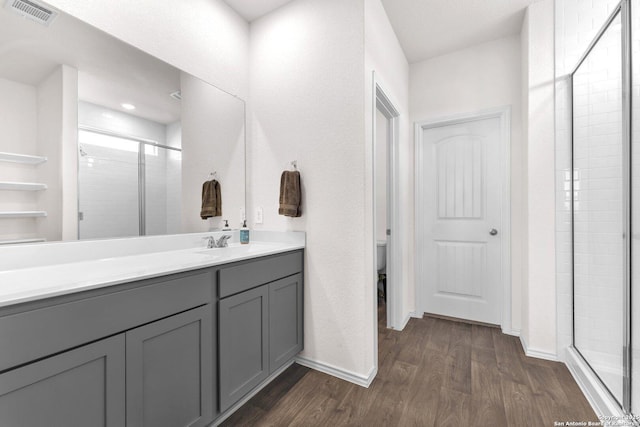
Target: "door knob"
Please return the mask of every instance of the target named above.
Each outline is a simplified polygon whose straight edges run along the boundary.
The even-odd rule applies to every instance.
[[[490,235],[494,236],[498,234],[498,231],[494,228],[492,228],[489,232]]]

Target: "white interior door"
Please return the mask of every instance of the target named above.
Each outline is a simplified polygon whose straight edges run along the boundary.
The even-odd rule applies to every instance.
[[[499,325],[501,321],[501,297],[503,286],[501,279],[501,229],[502,225],[501,216],[502,192],[501,117],[490,117],[432,126],[422,128],[421,167],[422,206],[417,219],[424,222],[419,228],[424,234],[420,239],[422,259],[417,260],[422,263],[422,306],[425,312]]]

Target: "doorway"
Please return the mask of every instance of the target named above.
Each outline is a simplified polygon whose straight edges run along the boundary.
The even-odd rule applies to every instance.
[[[510,324],[509,197],[509,108],[505,108],[416,124],[416,254],[417,280],[416,294],[418,314],[426,313],[504,326]]]
[[[379,316],[386,316],[386,327],[396,329],[402,329],[401,310],[402,292],[400,288],[399,269],[399,246],[397,232],[399,230],[398,219],[399,194],[397,173],[399,113],[376,80],[374,73],[375,102],[373,112],[373,182],[374,192],[373,196],[374,226],[374,259],[376,295],[376,325]],[[380,262],[378,258],[379,251],[383,251]],[[378,293],[379,288],[383,293]]]

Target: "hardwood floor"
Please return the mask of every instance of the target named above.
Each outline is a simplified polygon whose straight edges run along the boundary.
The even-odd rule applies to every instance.
[[[564,364],[526,357],[517,338],[502,334],[500,329],[428,317],[412,319],[403,332],[386,329],[384,306],[379,311],[379,370],[376,378],[369,388],[364,388],[322,373],[295,364],[224,422],[222,426],[418,426],[422,427],[465,426],[554,426],[554,421],[599,421]]]

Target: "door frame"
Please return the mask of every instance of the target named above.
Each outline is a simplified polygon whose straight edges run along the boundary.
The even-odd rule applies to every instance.
[[[391,101],[381,84],[374,70],[373,75],[372,124],[372,190],[373,232],[372,236],[374,277],[377,278],[376,264],[377,260],[376,223],[376,203],[377,199],[375,182],[376,172],[376,148],[378,143],[376,135],[376,111],[380,110],[389,121],[389,128],[387,156],[387,229],[392,231],[387,235],[386,252],[386,267],[388,284],[387,289],[387,328],[399,330],[403,328],[401,303],[402,299],[400,259],[399,212],[399,180],[398,176],[399,166],[398,144],[399,140],[400,114]],[[374,327],[376,331],[378,326],[377,317],[377,289],[374,293]],[[377,354],[377,331],[376,334],[376,348],[375,353]]]
[[[416,257],[415,268],[415,278],[416,311],[418,316],[422,316],[424,312],[424,289],[422,285],[426,274],[420,261],[424,255],[422,239],[426,232],[424,222],[420,220],[426,201],[424,195],[424,187],[423,183],[425,166],[422,161],[424,148],[423,135],[424,130],[441,126],[458,124],[483,119],[496,118],[500,119],[501,148],[500,152],[501,158],[499,162],[502,166],[501,177],[501,230],[502,235],[501,244],[501,263],[500,274],[502,285],[501,300],[501,325],[503,333],[514,335],[511,319],[511,219],[511,172],[510,161],[511,129],[511,106],[504,106],[494,108],[442,117],[415,122],[414,130],[415,168],[415,225],[416,229],[415,250]]]

